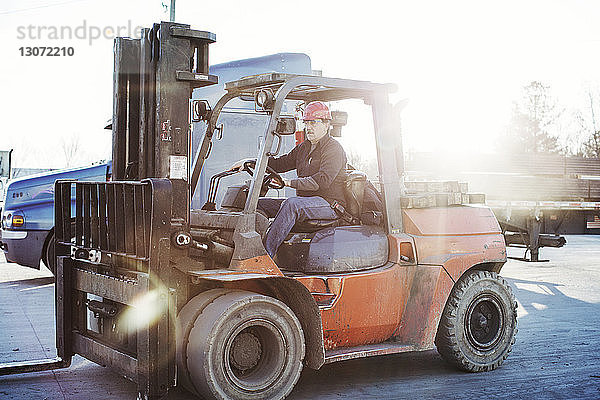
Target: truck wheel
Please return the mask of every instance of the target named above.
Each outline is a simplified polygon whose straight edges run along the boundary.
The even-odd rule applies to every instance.
[[[199,313],[180,351],[185,351],[187,368],[193,392],[207,398],[226,399],[282,399],[290,393],[299,378],[305,353],[304,335],[298,319],[290,309],[279,300],[247,291],[231,290],[218,296]]]
[[[460,369],[471,372],[490,371],[500,366],[508,355],[514,343],[517,330],[516,309],[516,300],[510,288],[504,280],[495,273],[486,271],[475,271],[465,274],[455,285],[446,304],[438,329],[435,342],[438,351],[445,360]]]
[[[56,268],[55,245],[55,239],[54,232],[52,231],[47,242],[45,249],[45,253],[43,259],[44,263],[54,276],[56,276]]]
[[[55,232],[53,228],[49,234],[47,238],[44,250],[43,249],[42,259],[44,263],[56,278],[56,264],[55,241]],[[75,231],[75,224],[73,221],[71,224],[71,232]],[[74,236],[73,232],[72,239]]]

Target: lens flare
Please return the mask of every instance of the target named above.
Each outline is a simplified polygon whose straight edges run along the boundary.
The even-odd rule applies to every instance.
[[[135,299],[131,307],[122,313],[120,318],[120,322],[124,323],[132,329],[138,330],[146,326],[150,326],[154,324],[166,310],[165,309],[165,302],[160,300],[158,290],[152,290],[142,295]]]

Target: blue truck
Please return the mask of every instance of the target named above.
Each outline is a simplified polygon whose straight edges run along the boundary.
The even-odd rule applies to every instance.
[[[2,213],[2,228],[0,240],[0,244],[5,254],[7,261],[30,267],[39,269],[41,260],[54,274],[54,182],[58,179],[72,179],[92,181],[109,179],[111,167],[110,162],[103,162],[93,166],[55,171],[29,176],[11,181],[7,188]]]
[[[54,274],[54,182],[59,179],[72,179],[92,181],[100,181],[110,178],[111,162],[107,162],[82,168],[54,171],[14,180],[8,184],[2,215],[2,224],[0,232],[0,245],[8,261],[29,267],[39,269],[41,260]],[[236,100],[223,112],[219,122],[223,127],[221,139],[214,144],[219,147],[219,157],[210,157],[204,165],[199,180],[198,188],[193,196],[192,207],[199,208],[203,205],[207,195],[211,176],[226,169],[235,161],[249,154],[256,153],[260,145],[260,138],[255,135],[262,129],[256,129],[257,125],[265,124],[269,121],[265,116],[254,113],[253,103]],[[210,73],[218,76],[220,84],[194,90],[192,99],[205,99],[213,106],[224,93],[224,83],[246,76],[270,72],[278,72],[302,74],[312,74],[310,58],[306,54],[296,53],[280,53],[261,57],[239,60],[210,66]],[[197,149],[205,129],[201,121],[193,125],[191,135],[192,148]],[[292,149],[295,144],[294,137],[282,138],[281,151],[286,152]],[[228,178],[228,184],[242,183],[243,177],[239,174]],[[227,131],[239,131],[247,130],[249,135],[228,135]],[[278,195],[291,195],[283,190]]]

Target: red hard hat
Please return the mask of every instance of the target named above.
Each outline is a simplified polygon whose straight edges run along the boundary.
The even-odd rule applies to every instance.
[[[305,108],[303,118],[304,121],[317,120],[317,119],[330,120],[332,119],[331,113],[329,109],[326,104],[320,101],[313,101],[308,104]]]

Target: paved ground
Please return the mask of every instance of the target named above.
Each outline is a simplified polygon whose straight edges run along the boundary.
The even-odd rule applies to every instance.
[[[542,249],[542,256],[552,261],[545,263],[526,263],[510,260],[501,274],[508,279],[519,301],[519,331],[513,351],[501,369],[488,373],[474,374],[459,372],[446,365],[434,351],[349,361],[325,366],[319,371],[306,370],[289,399],[470,399],[474,398],[549,399],[600,399],[600,236],[568,236],[568,246],[561,249]],[[53,286],[47,270],[40,272],[23,268],[0,259],[0,362],[54,356]],[[0,377],[0,399],[135,399],[135,385],[104,368],[76,356],[70,369],[42,373]],[[182,390],[169,394],[169,399],[193,399]],[[521,255],[521,251],[511,250],[512,255]]]

